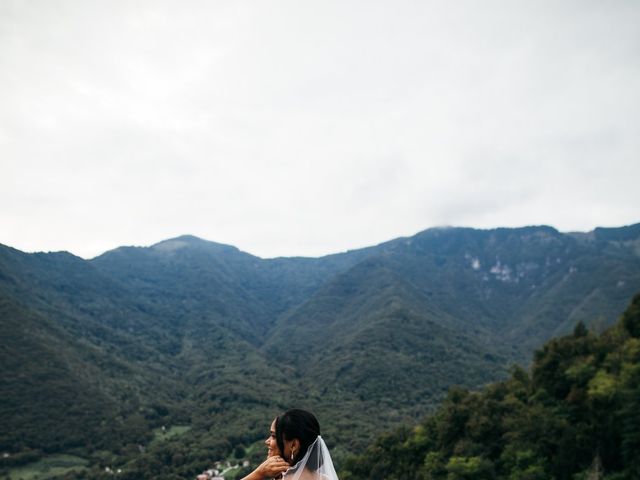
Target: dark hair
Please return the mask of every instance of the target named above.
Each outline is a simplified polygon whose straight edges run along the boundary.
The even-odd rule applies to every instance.
[[[308,411],[297,409],[291,409],[276,418],[275,427],[276,441],[282,455],[284,455],[284,440],[290,441],[297,438],[300,442],[300,448],[291,460],[292,466],[301,459],[320,434],[320,428],[319,423],[315,416]]]

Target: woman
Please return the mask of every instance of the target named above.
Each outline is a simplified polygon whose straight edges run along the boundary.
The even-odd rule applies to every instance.
[[[292,409],[279,416],[273,421],[269,438],[265,442],[268,449],[268,458],[255,470],[242,480],[261,480],[282,474],[282,480],[338,480],[329,452],[320,434],[319,423],[313,414],[304,410]]]

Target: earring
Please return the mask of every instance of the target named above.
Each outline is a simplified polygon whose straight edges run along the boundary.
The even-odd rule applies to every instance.
[[[292,449],[291,454],[291,461],[293,461],[295,457],[295,450]]]

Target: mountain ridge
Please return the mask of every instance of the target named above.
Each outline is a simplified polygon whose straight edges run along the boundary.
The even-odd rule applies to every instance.
[[[188,424],[192,433],[167,447],[190,460],[171,469],[185,476],[211,456],[259,439],[266,419],[294,404],[318,411],[340,457],[361,450],[375,433],[417,419],[435,407],[453,383],[473,388],[504,377],[511,363],[525,363],[534,349],[550,337],[570,331],[578,322],[604,327],[614,321],[640,286],[640,224],[596,230],[584,235],[562,233],[548,226],[480,230],[463,227],[429,229],[369,247],[318,257],[283,257],[263,259],[230,246],[187,235],[164,240],[149,247],[118,247],[88,261],[69,253],[26,253],[0,245],[0,293],[2,325],[13,333],[0,352],[1,363],[18,370],[0,375],[0,394],[14,402],[0,407],[0,419],[11,419],[11,429],[0,433],[0,448],[13,452],[29,449],[52,452],[78,448],[79,439],[91,439],[83,454],[107,449],[131,470],[140,461],[156,462],[161,455],[154,447],[141,457],[135,445],[150,445],[152,430],[166,424]],[[30,396],[50,392],[53,398],[77,398],[79,411],[91,412],[98,420],[70,422],[64,411]],[[24,404],[16,415],[15,378],[40,378],[19,388]],[[64,423],[68,441],[47,433]]]

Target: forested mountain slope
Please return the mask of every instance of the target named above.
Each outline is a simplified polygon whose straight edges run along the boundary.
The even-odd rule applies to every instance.
[[[364,454],[348,460],[340,478],[347,480],[382,478],[390,480],[407,480],[512,479],[516,478],[565,480],[598,478],[624,480],[640,479],[640,317],[640,293],[617,324],[600,335],[588,332],[583,323],[578,324],[572,335],[551,340],[536,352],[530,371],[515,367],[508,380],[490,385],[477,392],[453,388],[444,402],[432,415],[412,429],[401,428],[378,438]]]
[[[214,456],[259,439],[270,416],[295,404],[318,411],[328,436],[338,445],[338,455],[361,450],[376,432],[419,418],[436,405],[451,385],[475,387],[503,377],[512,362],[528,363],[529,354],[551,336],[570,332],[579,320],[600,329],[612,323],[640,286],[640,225],[565,235],[549,227],[483,230],[460,228],[433,229],[368,248],[317,258],[261,259],[232,247],[187,236],[164,241],[150,247],[122,247],[87,261],[64,252],[28,254],[0,245],[0,319],[4,333],[0,355],[0,417],[6,426],[0,433],[0,448],[15,457],[31,449],[38,454],[75,449],[84,455],[107,450],[132,468],[131,460],[163,464],[151,443],[153,429],[165,425],[189,425],[191,433],[161,447],[184,457],[180,465],[164,466],[185,476]]]

